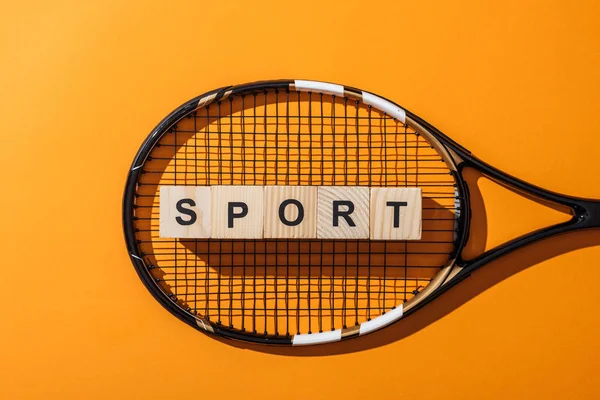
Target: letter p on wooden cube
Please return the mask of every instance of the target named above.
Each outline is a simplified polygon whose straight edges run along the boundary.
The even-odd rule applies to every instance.
[[[264,214],[264,186],[247,186],[235,185],[233,186],[212,186],[212,237],[218,239],[259,239],[263,238]]]
[[[165,238],[209,238],[211,235],[211,187],[191,186],[162,186],[160,189],[160,197],[159,236]]]
[[[371,188],[370,217],[370,239],[375,240],[420,240],[422,229],[422,194],[420,188]]]

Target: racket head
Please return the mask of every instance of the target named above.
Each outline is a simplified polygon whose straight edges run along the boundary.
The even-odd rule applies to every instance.
[[[312,81],[278,80],[221,88],[192,99],[175,110],[152,131],[139,150],[129,172],[123,202],[123,223],[129,253],[138,274],[155,298],[172,313],[195,328],[230,338],[269,344],[319,344],[355,337],[372,332],[392,323],[433,293],[451,276],[455,261],[468,237],[468,193],[457,167],[457,157],[448,145],[448,139],[424,122],[387,99],[352,87]],[[289,239],[231,240],[207,239],[167,239],[159,237],[158,217],[160,187],[165,185],[211,186],[215,185],[419,187],[423,190],[423,237],[417,241]]]

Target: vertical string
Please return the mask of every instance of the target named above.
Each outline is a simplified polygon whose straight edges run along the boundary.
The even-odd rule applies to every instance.
[[[359,144],[360,140],[359,129],[359,101],[355,99],[355,120],[356,142],[356,162],[355,160],[356,167],[356,171],[355,180],[357,185],[361,184],[360,183],[359,176],[360,163],[359,165],[360,155],[360,148]],[[358,317],[359,309],[359,272],[360,240],[356,239],[356,266],[355,289],[355,325],[359,325]]]
[[[264,326],[263,330],[266,335],[267,331],[267,265],[266,258],[265,256],[264,274],[263,297],[263,303],[264,311],[263,309],[264,319]],[[267,101],[266,97],[267,93],[265,89],[264,94],[265,100],[263,118],[263,129],[265,137],[265,145],[266,147],[267,129]],[[256,250],[254,255],[255,265],[256,263]],[[265,253],[267,244],[264,242],[265,248]],[[256,116],[256,107],[254,113]],[[255,104],[256,102],[256,94],[255,96]],[[254,242],[256,247],[256,239]],[[265,151],[266,154],[266,148]],[[256,185],[256,179],[255,182]]]
[[[290,261],[290,243],[287,239],[286,250],[286,277],[285,281],[286,289],[286,296],[285,300],[286,304],[286,336],[290,336],[289,322],[289,312],[290,308],[289,299],[289,283]],[[286,185],[290,184],[289,183],[290,163],[290,153],[289,149],[290,145],[289,113],[289,89],[286,89],[286,136],[286,152],[288,163],[287,161]],[[279,158],[279,153],[277,150],[276,157]]]
[[[276,248],[275,263],[275,268],[274,289],[275,293],[274,308],[274,325],[275,335],[278,335],[279,331],[278,322],[278,303],[279,299],[278,288],[279,279],[278,275],[279,265],[279,240],[274,243]],[[275,91],[275,134],[274,138],[275,142],[275,171],[276,177],[275,181],[277,182],[279,164],[278,161],[278,151],[279,115],[279,93],[277,89]],[[265,132],[267,128],[267,93],[266,89],[264,93],[265,99]],[[287,306],[287,286],[286,288],[286,308]],[[265,148],[266,146],[266,134],[265,136]],[[266,155],[266,148],[265,153]]]
[[[229,129],[230,162],[230,184],[233,185],[234,181],[234,148],[233,141],[234,143],[233,128],[233,98],[229,96],[229,118],[230,122]],[[233,312],[235,295],[234,294],[234,270],[233,253],[231,256],[231,267],[230,265],[231,272],[229,280],[229,314],[230,328],[233,328],[234,325],[233,320]],[[222,249],[223,244],[223,240],[219,240],[219,255],[221,260],[224,255]]]
[[[342,305],[342,320],[343,328],[346,329],[347,327],[347,298],[348,294],[347,290],[348,268],[348,240],[345,240],[344,243],[345,252],[344,269],[343,284]],[[348,98],[344,96],[344,134],[343,138],[344,144],[344,185],[348,185],[348,145],[347,141],[348,133],[348,125],[347,106]],[[334,162],[334,168],[338,168],[337,167]],[[334,149],[334,155],[336,150]]]
[[[383,113],[383,129],[381,145],[380,152],[381,150],[380,158],[382,158],[382,167],[381,171],[385,174],[384,187],[387,187],[388,176],[387,171],[387,124],[386,113]],[[386,310],[386,300],[387,278],[387,241],[384,241],[383,262],[383,293],[382,310],[382,314],[385,314]],[[381,285],[380,288],[381,291]]]
[[[335,330],[335,260],[335,241],[332,241],[332,264],[331,269],[329,298],[330,306],[331,330]],[[336,182],[336,167],[335,162],[336,158],[335,154],[336,150],[336,115],[335,111],[336,105],[336,96],[332,94],[331,115],[330,120],[332,132],[332,147],[331,151],[333,152],[332,156],[333,164],[332,173],[333,179],[332,179],[334,186]]]
[[[323,260],[324,249],[323,248],[324,244],[322,240],[319,244],[318,242],[320,252],[319,257],[320,262],[319,263],[318,290],[318,296],[319,300],[318,307],[318,328],[319,332],[323,331]],[[321,92],[319,95],[320,113],[320,140],[321,146],[320,150],[321,154],[320,171],[320,184],[324,185],[323,164],[324,157],[323,142],[324,129],[323,108],[323,95]],[[311,169],[311,177],[312,175],[312,167]]]
[[[204,282],[206,297],[205,302],[205,306],[204,315],[207,320],[210,320],[210,272],[207,268],[207,274],[206,272]],[[209,117],[210,113],[210,109],[208,104],[206,107],[206,122],[205,120],[206,128],[206,134],[209,138],[209,144],[210,142],[210,119]],[[194,137],[198,136],[197,135],[196,130],[196,119],[194,119]],[[197,178],[197,173],[195,174],[196,180],[196,187],[198,183]],[[197,240],[196,238],[196,254],[197,252]],[[195,149],[195,154],[197,153]],[[195,258],[197,259],[197,255]],[[209,151],[210,153],[210,146]],[[210,163],[209,166],[210,169]],[[197,286],[194,287],[197,288]],[[194,290],[197,291],[197,289]]]
[[[367,320],[371,320],[371,274],[372,256],[371,258],[373,252],[372,247],[373,244],[370,240],[368,243],[369,248],[368,257],[367,280],[366,286],[367,296]],[[372,125],[372,107],[370,104],[368,107],[368,147],[367,151],[368,153],[367,157],[368,157],[367,163],[368,167],[368,186],[371,187],[372,185],[372,178],[373,170],[372,172],[371,149]]]
[[[300,315],[301,309],[301,241],[302,240],[298,239],[298,250],[297,283],[297,333],[300,334],[301,330],[300,320],[301,321]],[[298,151],[297,172],[297,181],[300,186],[301,182],[301,133],[302,129],[301,124],[301,100],[300,93],[296,91],[297,97],[297,104],[298,126],[297,147]],[[309,326],[309,332],[310,330],[310,324]]]
[[[221,101],[218,101],[217,104],[217,122],[217,133],[219,146],[218,147],[218,163],[219,161],[218,177],[217,181],[222,183],[222,166],[223,162],[221,138],[223,134],[222,128],[221,115]],[[217,271],[217,324],[221,325],[221,275],[220,271]],[[207,274],[210,273],[210,266],[212,265],[210,262],[211,249],[212,245],[212,240],[209,239],[208,243],[209,247],[208,254],[209,262],[207,266],[206,265]],[[208,174],[208,179],[207,179],[209,186],[211,183],[212,176],[210,168],[210,163],[209,161]],[[221,243],[219,240],[219,253],[221,253]],[[210,148],[209,153],[210,155]]]
[[[174,295],[172,299],[177,303],[178,289],[178,252],[177,239],[175,238],[173,239],[174,255],[174,272],[175,276],[174,287]],[[177,171],[177,125],[174,125],[172,129],[173,129],[173,133],[174,139],[173,143],[174,159],[174,186],[178,186],[177,179],[178,176]]]
[[[198,187],[198,157],[197,153],[198,145],[198,137],[196,112],[194,111],[192,115],[193,119],[194,150],[194,170],[195,186]],[[198,287],[198,239],[194,239],[195,244],[194,245],[194,294],[193,292],[194,299],[194,314],[197,314],[197,306],[198,308],[197,298],[198,292],[196,288]],[[206,274],[208,276],[208,268]],[[186,158],[187,156],[187,150],[186,152]],[[207,301],[211,300],[209,298]],[[187,288],[187,282],[186,285]]]
[[[253,305],[252,310],[252,333],[256,334],[256,310],[257,296],[256,283],[257,277],[256,270],[256,240],[254,240],[253,257],[254,261],[252,266],[253,270],[252,277],[252,285],[253,289],[252,296]],[[257,93],[253,91],[253,116],[252,114],[253,122],[253,129],[252,133],[253,137],[253,148],[256,148],[256,141],[257,109],[256,105],[257,97]],[[253,184],[256,185],[256,155],[254,150],[253,159],[253,167],[252,172],[253,178]],[[247,254],[246,247],[248,241],[244,240],[244,272],[246,268],[246,259],[245,255]],[[243,145],[241,151],[245,156],[247,146]],[[243,184],[247,183],[244,178]],[[265,297],[262,302],[266,302]],[[244,167],[245,169],[245,162]],[[245,285],[245,278],[244,283]]]
[[[240,152],[242,168],[242,178],[241,180],[242,184],[246,184],[246,176],[245,143],[246,138],[245,125],[245,96],[243,93],[241,96],[241,112],[240,116],[241,128],[241,147]],[[242,327],[242,331],[245,331],[245,320],[246,315],[245,311],[246,291],[246,267],[245,256],[242,265],[242,271],[241,294],[241,305]],[[234,240],[231,241],[232,251],[234,248]],[[244,249],[245,252],[246,242],[244,239],[243,243]]]
[[[403,302],[407,302],[407,291],[408,269],[408,241],[405,240],[404,243],[404,291],[403,289],[404,295]],[[405,160],[404,161],[405,165],[404,170],[404,187],[408,187],[408,150],[407,146],[408,144],[407,139],[408,133],[406,124],[404,124],[404,156]]]

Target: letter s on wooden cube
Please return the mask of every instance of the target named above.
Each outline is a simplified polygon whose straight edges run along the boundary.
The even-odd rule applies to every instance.
[[[234,186],[212,186],[212,237],[218,239],[232,238],[233,239],[259,239],[263,238],[264,212],[264,186],[259,186]]]
[[[371,190],[370,213],[370,240],[420,240],[422,229],[422,194],[420,188],[377,188],[373,187]]]
[[[209,238],[211,235],[211,187],[191,186],[160,186],[159,236],[163,238]]]

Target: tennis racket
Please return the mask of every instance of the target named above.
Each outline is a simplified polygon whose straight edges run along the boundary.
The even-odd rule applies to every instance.
[[[275,345],[301,345],[334,342],[364,335],[384,327],[416,311],[490,261],[529,244],[565,232],[600,227],[600,201],[552,193],[504,173],[482,161],[422,119],[385,98],[352,87],[312,81],[274,80],[221,88],[194,98],[172,112],[152,131],[139,150],[129,171],[123,203],[123,223],[128,251],[138,275],[155,298],[171,313],[199,330],[229,338]],[[164,186],[347,186],[420,188],[422,193],[422,231],[420,240],[317,239],[171,239],[159,235],[160,188]],[[547,227],[510,241],[468,260],[460,257],[469,237],[471,213],[469,189],[462,173],[466,166],[477,170],[489,178],[542,203],[568,208],[573,217],[568,221]]]

